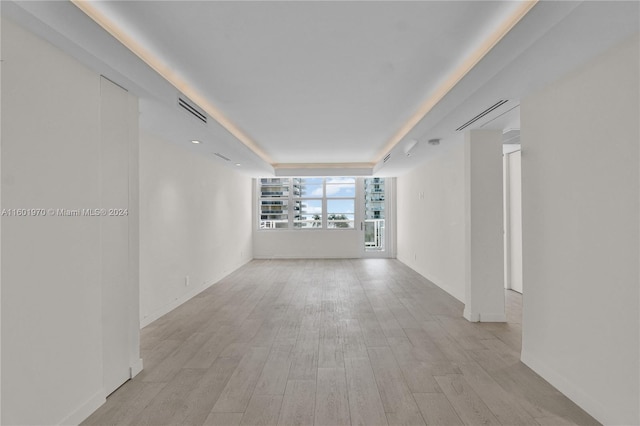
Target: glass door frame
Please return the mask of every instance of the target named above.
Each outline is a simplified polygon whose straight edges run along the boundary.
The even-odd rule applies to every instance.
[[[384,250],[366,250],[365,233],[365,178],[361,177],[357,179],[356,204],[356,226],[359,231],[359,238],[361,249],[361,258],[395,258],[395,178],[385,178],[385,198],[384,202],[385,222],[383,239],[384,239]]]

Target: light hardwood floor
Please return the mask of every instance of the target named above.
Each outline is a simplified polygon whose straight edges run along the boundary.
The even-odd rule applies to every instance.
[[[104,405],[83,423],[87,425],[371,425],[597,425],[595,420],[519,361],[521,338],[521,296],[507,291],[507,324],[470,323],[462,318],[462,304],[396,260],[369,259],[361,260],[255,260],[142,330],[141,348],[145,370],[112,394]]]

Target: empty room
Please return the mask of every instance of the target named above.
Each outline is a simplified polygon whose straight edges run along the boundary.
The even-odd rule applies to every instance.
[[[640,1],[147,1],[85,0],[32,1],[0,1],[0,424],[5,425],[592,425],[640,425]]]

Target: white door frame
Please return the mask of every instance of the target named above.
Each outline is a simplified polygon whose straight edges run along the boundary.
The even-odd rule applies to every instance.
[[[356,207],[356,226],[360,228],[359,235],[361,250],[361,258],[395,258],[395,178],[385,178],[385,246],[383,251],[367,251],[364,242],[365,235],[364,228],[365,213],[364,196],[364,182],[365,178],[358,178],[356,196],[357,196]]]
[[[523,291],[522,276],[522,227],[521,192],[521,170],[513,169],[511,164],[515,155],[520,156],[520,150],[505,154],[503,159],[504,179],[504,242],[505,288],[513,290],[521,293]],[[514,185],[520,185],[516,188]]]

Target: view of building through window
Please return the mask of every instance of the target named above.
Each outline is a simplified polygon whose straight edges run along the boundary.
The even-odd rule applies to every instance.
[[[260,229],[267,229],[288,228],[289,222],[289,211],[290,179],[286,178],[264,178],[260,180],[260,204],[259,208],[260,212]]]
[[[326,179],[327,228],[344,229],[354,228],[355,214],[356,179],[352,177],[335,177]]]
[[[293,196],[293,208],[295,212],[293,219],[294,228],[322,228],[323,212],[322,208],[324,193],[324,183],[322,178],[292,178]]]
[[[364,243],[366,251],[385,251],[385,178],[368,178],[357,180],[353,177],[293,177],[291,178],[258,178],[259,214],[259,228],[267,230],[288,229],[355,229],[356,206],[361,204],[356,203],[357,197],[362,197],[362,192],[357,192],[356,187],[364,188],[364,216],[360,229],[364,230]]]
[[[351,229],[355,228],[356,181],[355,177],[333,177],[321,178],[296,177],[292,178],[259,178],[259,201],[260,229]]]
[[[385,182],[384,178],[368,178],[364,180],[365,208],[365,219],[364,223],[365,239],[365,249],[368,251],[383,251],[385,246]]]

